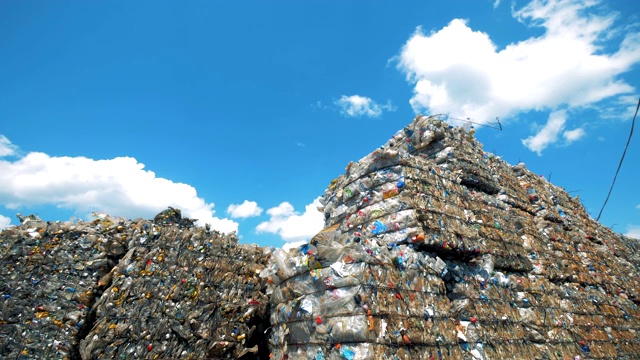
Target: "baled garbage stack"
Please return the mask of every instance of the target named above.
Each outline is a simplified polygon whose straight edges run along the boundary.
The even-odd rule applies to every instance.
[[[260,273],[269,283],[272,331],[269,339],[273,359],[362,359],[385,358],[416,359],[628,359],[640,358],[639,265],[638,242],[618,236],[589,217],[577,199],[526,169],[523,163],[511,166],[493,154],[482,151],[482,146],[465,129],[448,125],[438,117],[418,116],[412,123],[394,135],[387,143],[357,162],[348,164],[346,173],[331,182],[322,199],[326,228],[305,245],[290,251],[276,250],[271,266]]]
[[[235,234],[225,235],[208,229],[194,226],[194,220],[182,217],[179,209],[168,208],[151,221],[140,219],[130,220],[97,213],[92,222],[45,222],[34,216],[22,217],[20,226],[5,228],[0,236],[0,359],[201,359],[234,358],[255,359],[268,350],[265,341],[268,300],[263,291],[265,281],[257,275],[266,265],[272,249],[240,244]]]
[[[203,228],[191,226],[193,221],[185,221],[178,210],[170,208],[157,216],[144,234],[128,247],[128,251],[113,270],[111,284],[95,304],[96,320],[90,332],[80,344],[80,354],[83,359],[185,359],[258,358],[262,343],[268,299],[262,291],[265,282],[257,276],[266,265],[272,249],[240,244],[235,234],[225,235]]]
[[[10,227],[0,232],[0,359],[66,359],[77,358],[79,341],[90,327],[90,311],[93,304],[104,288],[99,281],[105,277],[124,253],[128,239],[132,238],[138,227],[138,221],[111,218],[103,214],[96,214],[96,219],[91,222],[46,222],[33,215],[25,217],[19,216],[21,222],[20,226]]]

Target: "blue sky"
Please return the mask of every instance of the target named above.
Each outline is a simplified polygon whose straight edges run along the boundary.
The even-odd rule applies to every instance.
[[[93,211],[119,216],[150,218],[168,206],[180,207],[184,214],[223,231],[238,230],[242,242],[276,246],[309,238],[322,227],[322,215],[316,210],[317,200],[331,180],[342,173],[349,161],[357,161],[382,144],[418,114],[439,114],[486,123],[500,117],[504,131],[478,127],[477,136],[487,150],[514,164],[519,162],[580,198],[594,219],[603,204],[626,141],[640,91],[640,3],[634,0],[606,1],[349,1],[8,1],[0,1],[0,227],[18,223],[15,213],[35,213],[47,220],[90,219]],[[611,198],[600,220],[618,232],[640,237],[640,142],[633,137]]]

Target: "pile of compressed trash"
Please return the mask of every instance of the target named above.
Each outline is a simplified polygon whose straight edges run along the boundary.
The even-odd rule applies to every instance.
[[[193,226],[193,220],[182,217],[179,210],[170,208],[157,215],[153,221],[120,219],[97,213],[94,222],[46,223],[34,217],[27,219],[19,226],[6,229],[0,234],[2,263],[0,288],[2,312],[0,320],[0,357],[11,359],[190,359],[235,358],[254,359],[268,349],[263,342],[268,301],[262,289],[265,283],[257,275],[267,264],[272,249],[239,244],[236,237]]]
[[[306,245],[290,251],[276,250],[272,264],[260,274],[267,280],[271,302],[271,346],[274,359],[360,359],[383,358],[418,359],[533,359],[640,358],[639,266],[638,243],[620,237],[590,218],[582,206],[562,189],[529,172],[522,163],[512,167],[493,154],[484,152],[480,144],[462,128],[450,126],[437,117],[418,116],[411,124],[397,133],[384,145],[356,163],[349,163],[345,173],[332,182],[322,198],[326,228]]]
[[[100,296],[102,289],[98,282],[115,266],[117,257],[123,254],[134,223],[101,215],[93,223],[45,222],[32,215],[27,217],[20,217],[21,225],[4,229],[0,235],[0,308],[0,357],[7,359],[67,359],[76,356],[80,336],[91,327],[87,320],[96,297]]]
[[[449,125],[437,116],[420,116],[372,153],[347,167],[345,173],[332,181],[322,198],[325,228],[304,245],[290,251],[239,244],[237,237],[197,227],[177,209],[169,208],[151,220],[114,218],[97,212],[92,222],[45,222],[34,216],[20,217],[21,225],[4,229],[0,235],[0,358],[15,359],[347,359],[640,359],[640,257],[638,241],[619,236],[589,217],[579,200],[526,169],[523,163],[511,166],[497,156],[483,151],[471,132]]]
[[[261,290],[263,286],[257,275],[266,264],[271,250],[249,245],[239,245],[235,236],[226,236],[200,228],[193,227],[193,222],[182,218],[177,210],[169,209],[155,217],[154,224],[144,224],[135,240],[130,243],[127,252],[111,273],[111,284],[95,305],[96,321],[90,332],[80,345],[80,353],[83,359],[107,358],[111,359],[148,358],[170,359],[239,358],[247,354],[258,354],[258,341],[253,335],[257,328],[262,325],[268,300]]]

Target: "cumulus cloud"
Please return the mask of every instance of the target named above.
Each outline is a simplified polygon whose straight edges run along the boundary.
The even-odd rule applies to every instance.
[[[276,207],[268,209],[267,213],[271,218],[267,221],[260,223],[256,228],[256,233],[270,233],[279,235],[285,242],[298,242],[308,240],[323,228],[324,224],[324,214],[316,209],[321,205],[318,197],[310,204],[305,206],[305,212],[301,214],[295,211],[293,206],[288,202],[283,202]]]
[[[258,216],[262,214],[263,209],[258,206],[257,202],[245,200],[242,204],[232,204],[228,206],[227,210],[227,214],[234,218],[246,218]]]
[[[9,226],[11,222],[11,219],[2,215],[0,215],[0,230],[1,230]]]
[[[627,231],[624,235],[631,238],[638,239],[640,240],[640,225],[630,225],[627,227]]]
[[[213,229],[223,232],[237,231],[239,224],[231,220],[215,217],[214,206],[198,196],[195,188],[187,184],[173,182],[167,179],[156,177],[154,172],[143,169],[145,165],[130,157],[121,157],[105,160],[97,160],[84,157],[55,157],[39,152],[31,152],[21,159],[14,161],[0,160],[0,200],[7,208],[14,209],[24,206],[54,205],[62,208],[73,209],[83,216],[93,211],[101,211],[115,216],[152,218],[156,214],[169,206],[181,209],[183,214],[188,217],[198,219],[198,224],[210,223]]]
[[[414,94],[410,102],[416,112],[445,113],[487,124],[497,117],[503,119],[532,110],[551,112],[576,108],[597,107],[599,101],[612,100],[608,105],[615,104],[616,100],[633,92],[634,88],[618,77],[640,62],[640,34],[633,31],[622,31],[614,26],[617,15],[600,9],[597,1],[567,0],[534,0],[522,8],[513,12],[513,16],[526,26],[543,28],[545,33],[509,45],[499,50],[487,33],[473,30],[464,19],[455,19],[442,29],[428,33],[419,27],[403,47],[398,58],[398,68],[406,73],[408,81],[414,85]],[[553,134],[554,126],[559,126],[550,119],[550,124],[539,129],[548,133],[533,136],[525,141],[531,145],[530,149],[537,152],[551,143],[559,140],[558,133]],[[618,48],[612,51],[600,45],[605,39]],[[566,140],[573,140],[581,132],[568,132]],[[622,37],[621,41],[614,43],[616,36]],[[627,111],[628,105],[618,111]]]
[[[380,105],[370,98],[358,95],[352,95],[350,96],[342,95],[340,99],[334,102],[339,108],[341,114],[348,117],[358,117],[362,116],[369,117],[378,117],[382,115],[383,111],[395,111],[397,108],[390,103]]]
[[[11,155],[15,155],[18,147],[11,143],[11,142],[6,136],[2,135],[0,135],[0,157],[10,156]]]
[[[582,138],[586,133],[584,129],[582,128],[576,128],[576,129],[565,131],[563,134],[563,136],[568,143],[570,143],[578,140]]]
[[[562,111],[557,111],[552,113],[549,117],[547,124],[540,129],[537,134],[521,141],[526,147],[540,155],[542,151],[550,144],[557,141],[559,133],[563,130],[566,119],[566,112]]]

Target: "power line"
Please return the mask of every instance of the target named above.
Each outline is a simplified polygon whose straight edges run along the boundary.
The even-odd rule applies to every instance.
[[[633,118],[631,127],[628,139],[621,158],[608,194],[596,220],[599,221],[601,215],[608,201],[615,183],[619,172],[626,154],[626,152],[633,134],[634,127],[635,121],[638,111],[640,108],[640,98],[639,98],[636,110]]]

